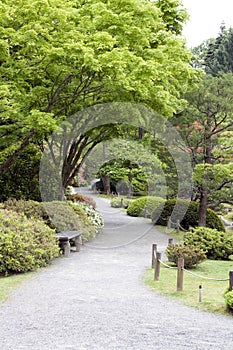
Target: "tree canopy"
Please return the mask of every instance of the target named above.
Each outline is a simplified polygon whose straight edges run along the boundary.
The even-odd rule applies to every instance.
[[[186,15],[179,1],[171,0],[167,1],[131,0],[118,1],[114,0],[53,0],[49,1],[11,0],[2,0],[0,6],[0,30],[1,34],[0,47],[0,68],[1,80],[0,87],[1,97],[0,102],[1,172],[6,171],[29,143],[33,142],[43,151],[44,142],[55,128],[69,116],[88,107],[105,102],[125,102],[140,103],[152,108],[166,117],[170,116],[184,105],[183,94],[196,79],[197,74],[190,64],[191,53],[185,48],[184,40],[180,36],[181,28]],[[167,9],[170,3],[172,12]],[[80,123],[86,123],[84,117]]]

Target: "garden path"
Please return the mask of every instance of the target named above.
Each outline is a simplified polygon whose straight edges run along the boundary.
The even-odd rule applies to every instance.
[[[164,250],[167,243],[167,236],[156,231],[149,221],[142,218],[131,218],[118,209],[111,209],[107,199],[95,197],[98,207],[105,219],[105,228],[98,238],[84,245],[80,253],[72,253],[70,257],[57,259],[52,265],[36,273],[16,290],[12,294],[9,300],[0,306],[0,342],[2,350],[69,350],[153,350],[157,349],[166,350],[174,349],[179,350],[193,349],[198,350],[231,350],[233,345],[233,318],[211,314],[187,307],[176,301],[164,297],[150,290],[142,284],[141,278],[151,261],[151,243],[157,243],[160,250]]]

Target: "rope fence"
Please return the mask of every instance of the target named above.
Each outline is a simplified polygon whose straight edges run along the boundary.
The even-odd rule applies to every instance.
[[[154,270],[154,281],[158,281],[160,276],[160,268],[162,264],[165,268],[167,268],[177,270],[177,291],[182,291],[183,289],[184,273],[187,273],[191,275],[200,279],[212,281],[229,281],[229,291],[233,290],[233,271],[229,271],[229,277],[227,278],[217,278],[202,276],[184,268],[184,260],[183,258],[179,258],[177,264],[178,265],[174,267],[169,265],[165,263],[161,260],[161,253],[157,251],[157,244],[153,244],[152,247],[152,267]],[[168,241],[168,245],[174,244],[173,243],[173,239],[170,238]],[[201,293],[201,284],[199,287],[199,293]],[[200,296],[199,300],[199,302],[201,298]]]

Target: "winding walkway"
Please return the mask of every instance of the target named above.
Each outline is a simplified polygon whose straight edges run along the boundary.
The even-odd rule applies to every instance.
[[[175,349],[180,350],[192,349],[203,350],[213,349],[230,350],[233,346],[233,319],[229,317],[219,316],[192,309],[149,290],[140,281],[146,267],[150,266],[151,260],[151,243],[158,243],[160,250],[164,250],[167,243],[167,236],[157,232],[149,222],[144,219],[127,217],[121,210],[109,208],[108,200],[96,197],[97,204],[105,219],[106,225],[103,233],[99,235],[97,239],[84,245],[80,253],[74,253],[68,258],[57,259],[51,266],[36,273],[13,293],[9,300],[0,306],[0,345],[2,350],[110,350],[114,349],[121,350],[150,350],[154,349],[169,350]]]

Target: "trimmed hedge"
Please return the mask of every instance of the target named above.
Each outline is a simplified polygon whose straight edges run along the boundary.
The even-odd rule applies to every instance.
[[[198,264],[206,259],[206,256],[204,250],[203,250],[198,247],[193,246],[189,245],[190,246],[184,246],[180,244],[176,244],[174,245],[170,245],[167,247],[165,252],[167,256],[169,261],[174,263],[177,267],[178,259],[179,258],[183,258],[184,260],[184,267],[186,268],[190,268],[194,267]]]
[[[156,208],[160,207],[162,211],[162,209],[165,202],[164,198],[159,197],[149,196],[144,196],[146,197],[141,197],[131,202],[127,209],[127,214],[134,217],[143,216],[151,217],[152,213],[155,209]]]
[[[42,203],[29,200],[29,201],[11,199],[3,203],[3,207],[25,215],[28,218],[39,219],[43,221],[47,225],[58,232],[66,230],[83,230],[84,233],[83,238],[84,241],[87,241],[96,235],[96,229],[94,224],[89,220],[85,210],[68,202],[69,207],[66,202],[52,202]],[[51,215],[47,214],[51,212]],[[47,207],[48,213],[46,210]]]
[[[188,245],[192,245],[205,251],[207,258],[217,260],[229,260],[233,254],[233,234],[217,231],[219,230],[203,227],[199,227],[184,235],[184,244],[188,246]]]
[[[164,206],[160,205],[154,211],[151,216],[153,223],[159,225],[166,226],[170,217],[172,222],[177,222],[182,216],[183,218],[180,223],[183,228],[187,230],[191,227],[198,227],[198,221],[199,203],[195,202],[174,198],[176,199],[171,199],[166,201]],[[213,210],[207,208],[207,215],[206,226],[210,228],[216,229],[219,231],[225,232],[225,227],[221,220]],[[176,209],[174,210],[176,203],[177,203]],[[159,217],[159,212],[161,213]],[[184,212],[186,214],[183,216]]]
[[[58,243],[54,236],[54,230],[45,225],[45,223],[39,220],[32,220],[23,215],[21,215],[15,212],[4,209],[0,209],[0,273],[7,275],[7,274],[17,272],[24,272],[34,270],[38,268],[46,266],[49,262],[59,255],[59,250]]]

